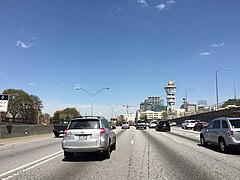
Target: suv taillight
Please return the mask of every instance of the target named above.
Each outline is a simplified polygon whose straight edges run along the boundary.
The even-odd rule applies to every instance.
[[[100,133],[101,137],[105,132],[105,129],[104,128],[100,128]]]
[[[67,129],[65,129],[64,133],[64,137],[70,136],[70,131],[69,133]]]
[[[227,131],[228,136],[234,136],[234,131]]]

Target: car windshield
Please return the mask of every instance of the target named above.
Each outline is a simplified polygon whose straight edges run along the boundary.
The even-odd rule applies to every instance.
[[[124,122],[121,124],[128,124],[128,122]]]
[[[72,121],[71,122],[71,123],[68,129],[99,129],[99,121],[97,120],[74,120]]]
[[[139,120],[139,121],[136,122],[138,123],[145,123],[145,121],[143,121]]]
[[[240,128],[240,119],[238,120],[230,120],[231,126],[234,128]]]

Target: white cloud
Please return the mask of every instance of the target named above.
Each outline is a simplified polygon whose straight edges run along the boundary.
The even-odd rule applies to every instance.
[[[198,54],[200,55],[198,56],[209,56],[214,52],[202,52]]]
[[[175,4],[177,2],[173,0],[169,0],[165,3],[170,5],[171,4]]]
[[[143,6],[141,7],[148,7],[148,5],[145,0],[138,0],[137,2]]]
[[[225,43],[223,42],[224,43],[215,44],[211,44],[210,47],[220,47],[224,46]]]
[[[164,10],[166,7],[167,6],[163,3],[160,4],[155,7],[160,11]]]
[[[29,85],[32,86],[37,85],[35,83],[31,82],[30,81]]]
[[[33,47],[33,44],[29,44],[25,43],[20,40],[18,40],[16,44],[18,46],[16,47],[27,49],[31,47],[32,45]]]

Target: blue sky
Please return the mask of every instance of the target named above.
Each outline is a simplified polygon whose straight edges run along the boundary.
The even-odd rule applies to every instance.
[[[216,103],[215,86],[215,71],[222,68],[229,67],[228,71],[218,71],[219,87],[219,101],[222,102],[234,96],[234,83],[236,88],[236,96],[240,98],[240,20],[240,0],[234,0],[180,0],[106,0],[102,1],[96,0],[54,0],[50,1],[44,0],[39,1],[23,0],[0,0],[0,60],[1,64],[0,75],[0,91],[10,88],[19,89],[38,96],[43,100],[44,111],[51,114],[57,110],[69,107],[75,107],[83,114],[89,114],[91,98],[83,91],[76,91],[74,87],[79,86],[93,93],[104,87],[110,87],[110,91],[105,90],[94,97],[94,113],[110,117],[110,108],[102,103],[113,106],[119,103],[131,105],[130,113],[139,107],[139,103],[149,96],[159,96],[163,98],[166,104],[166,95],[163,87],[167,85],[168,80],[174,80],[177,87],[176,100],[176,109],[180,106],[185,95],[185,90],[189,88],[195,88],[188,91],[188,101],[195,104],[199,100],[207,100],[209,105]],[[114,110],[124,114],[127,110],[118,105]]]

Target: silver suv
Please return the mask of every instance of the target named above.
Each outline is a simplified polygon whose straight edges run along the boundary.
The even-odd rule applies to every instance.
[[[64,151],[64,155],[65,159],[69,159],[73,158],[74,153],[77,152],[101,152],[102,155],[104,159],[109,159],[110,157],[111,151],[116,149],[116,136],[115,132],[111,129],[106,119],[102,117],[86,116],[85,116],[71,120],[69,124],[67,129],[65,130],[64,135],[62,142],[62,148]]]
[[[200,142],[202,146],[206,146],[209,143],[214,144],[219,146],[221,152],[227,152],[229,149],[229,147],[240,147],[240,118],[232,118],[223,117],[212,120],[207,127],[201,130],[200,137]]]

